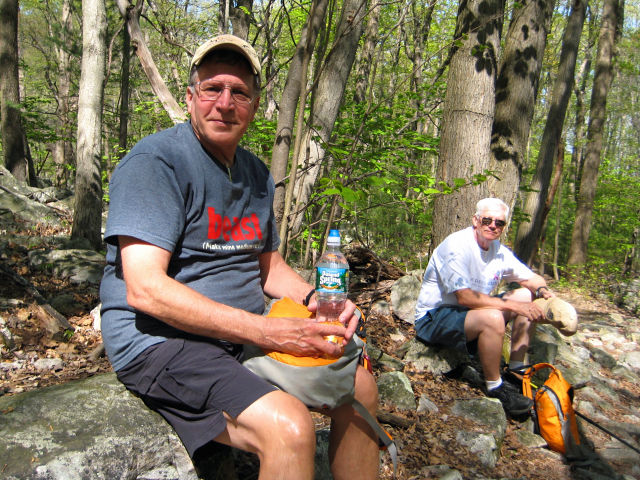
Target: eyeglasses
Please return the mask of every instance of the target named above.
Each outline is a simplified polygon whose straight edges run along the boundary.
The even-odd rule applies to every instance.
[[[496,228],[502,228],[506,225],[506,221],[498,219],[494,219],[490,217],[482,217],[481,220],[481,224],[484,226],[489,226],[493,223],[495,223]]]
[[[209,101],[217,101],[223,93],[225,89],[229,89],[231,97],[236,104],[246,106],[250,104],[253,100],[253,99],[245,87],[236,85],[206,80],[204,81],[199,81],[194,84],[202,100]]]

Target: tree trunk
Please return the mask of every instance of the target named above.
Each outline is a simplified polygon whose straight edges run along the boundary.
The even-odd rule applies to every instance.
[[[62,6],[59,42],[56,46],[58,61],[58,84],[57,132],[58,138],[55,143],[53,151],[53,159],[56,170],[56,184],[66,186],[69,179],[69,166],[75,165],[72,142],[72,123],[70,119],[70,88],[71,84],[70,73],[70,60],[72,25],[72,12],[70,0],[64,0]]]
[[[489,165],[490,145],[495,99],[495,82],[504,4],[502,0],[483,1],[473,0],[468,2],[460,2],[455,35],[456,44],[453,48],[448,75],[447,89],[443,111],[440,153],[437,171],[437,180],[454,188],[457,179],[465,179],[468,183],[449,194],[437,196],[434,201],[433,233],[431,251],[449,234],[470,225],[476,202],[486,195],[486,186],[482,184],[468,184],[469,176],[483,173]]]
[[[355,60],[360,38],[363,31],[363,23],[366,12],[367,0],[344,0],[341,16],[337,29],[334,43],[324,62],[320,72],[314,97],[311,119],[308,123],[312,125],[312,129],[308,128],[305,134],[308,156],[306,153],[299,159],[306,158],[307,162],[305,172],[298,181],[300,186],[296,200],[292,231],[296,232],[300,229],[304,216],[304,210],[320,173],[325,153],[323,145],[329,142],[340,108],[351,69]],[[316,135],[320,140],[313,139]]]
[[[136,4],[132,5],[129,0],[117,0],[117,4],[121,14],[127,24],[132,43],[144,71],[156,96],[157,96],[170,118],[176,124],[186,121],[186,114],[168,89],[157,68],[145,41],[140,27],[139,20],[143,5],[143,0],[135,0]]]
[[[314,0],[315,6],[312,10],[315,14],[309,17],[302,31],[296,51],[290,65],[285,85],[281,99],[270,170],[276,184],[276,188],[274,200],[274,211],[277,222],[281,221],[284,208],[285,182],[289,160],[289,154],[293,137],[294,120],[301,89],[307,86],[301,84],[303,59],[305,54],[305,48],[308,44],[313,50],[319,30],[323,24],[329,0]]]
[[[589,23],[588,41],[585,50],[584,59],[580,69],[579,79],[576,83],[574,90],[576,100],[574,130],[574,145],[572,157],[572,167],[574,172],[573,181],[573,194],[576,201],[579,193],[579,189],[584,161],[585,139],[585,133],[586,104],[585,100],[588,80],[590,77],[593,48],[597,40],[596,15],[592,13]]]
[[[124,28],[122,32],[122,57],[120,94],[119,117],[119,150],[117,155],[120,160],[126,153],[128,149],[128,131],[129,109],[129,100],[130,54],[130,37],[128,28]]]
[[[18,180],[35,185],[35,178],[30,178],[27,159],[25,153],[24,136],[21,117],[18,69],[18,0],[0,0],[0,80],[1,124],[2,148],[5,166],[13,175]]]
[[[572,238],[568,262],[569,266],[577,266],[584,265],[587,260],[587,248],[591,227],[592,216],[603,143],[604,124],[606,117],[606,108],[607,96],[613,77],[613,64],[616,53],[616,49],[622,26],[624,7],[624,0],[604,0],[603,13],[599,39],[590,109],[590,117],[587,136],[587,147],[576,211],[576,215],[572,233]]]
[[[353,102],[357,104],[367,101],[367,93],[370,83],[370,75],[376,44],[378,37],[379,23],[381,11],[381,4],[375,1],[374,4],[369,12],[368,17],[367,25],[364,37],[363,47],[361,53],[358,70],[356,76],[356,84]]]
[[[237,0],[234,7],[230,9],[230,19],[232,26],[234,35],[246,40],[248,39],[250,20],[250,13],[253,7],[253,0]]]
[[[506,37],[504,50],[501,57],[496,89],[496,103],[491,142],[491,154],[489,168],[496,177],[489,177],[487,188],[491,196],[501,198],[511,209],[514,205],[525,163],[531,124],[537,95],[540,75],[547,37],[556,0],[525,0],[515,7]]]
[[[523,211],[528,215],[529,221],[524,221],[519,225],[514,247],[515,254],[526,263],[530,263],[535,253],[535,246],[542,230],[544,205],[547,200],[547,194],[557,150],[561,138],[564,121],[574,79],[577,54],[586,11],[587,0],[575,0],[564,34],[557,76],[553,90],[551,103],[543,135],[535,174],[530,185],[532,190],[527,195]]]
[[[86,0],[82,1],[83,39],[82,61],[78,103],[76,195],[72,234],[72,238],[83,238],[88,240],[93,247],[97,249],[101,247],[102,203],[101,157],[102,103],[104,86],[106,53],[105,39],[107,24],[104,0]]]

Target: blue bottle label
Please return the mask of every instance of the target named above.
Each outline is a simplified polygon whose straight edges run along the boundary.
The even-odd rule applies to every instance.
[[[349,270],[345,268],[333,268],[317,267],[316,284],[316,291],[322,292],[343,293],[347,293],[347,288],[349,276]]]

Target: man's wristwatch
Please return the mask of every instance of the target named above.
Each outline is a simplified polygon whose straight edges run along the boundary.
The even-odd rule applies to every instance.
[[[540,298],[541,297],[540,290],[543,289],[548,290],[550,289],[546,286],[541,286],[536,289],[535,296],[536,298]]]
[[[304,306],[308,306],[312,296],[315,294],[316,290],[314,289],[312,289],[303,300],[302,302]]]

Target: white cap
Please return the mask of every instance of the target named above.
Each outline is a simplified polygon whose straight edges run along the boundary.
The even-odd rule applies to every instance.
[[[261,75],[261,67],[259,58],[256,52],[250,44],[240,38],[230,34],[224,34],[212,38],[208,40],[197,49],[191,61],[190,70],[195,66],[199,66],[203,59],[210,53],[217,49],[231,50],[241,54],[248,60],[254,74],[260,79]]]

